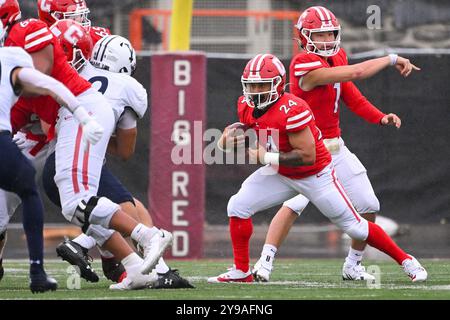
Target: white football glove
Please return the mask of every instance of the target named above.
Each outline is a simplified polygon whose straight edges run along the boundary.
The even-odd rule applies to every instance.
[[[82,138],[86,146],[89,142],[94,145],[100,141],[103,135],[104,129],[94,118],[90,116],[84,108],[78,107],[73,114],[75,118],[79,121],[82,126],[83,130],[83,134]]]
[[[22,132],[18,131],[13,137],[13,141],[18,147],[21,151],[25,149],[30,149],[34,147],[37,143],[38,142],[28,139],[27,140],[26,134]]]

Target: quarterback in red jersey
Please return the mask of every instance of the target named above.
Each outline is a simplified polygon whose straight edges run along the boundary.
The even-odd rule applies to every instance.
[[[425,280],[427,276],[426,272],[415,259],[401,250],[379,226],[361,217],[351,203],[337,177],[331,161],[331,156],[324,146],[319,129],[316,126],[313,115],[307,103],[301,99],[284,91],[286,73],[284,67],[278,58],[270,54],[259,54],[248,62],[241,78],[244,96],[238,100],[238,112],[240,121],[245,125],[255,129],[259,137],[268,136],[264,141],[258,141],[256,149],[249,149],[250,160],[256,160],[265,166],[257,170],[244,181],[238,193],[230,198],[227,209],[229,218],[231,239],[233,248],[234,264],[227,272],[215,277],[208,278],[209,283],[246,282],[254,281],[249,266],[249,243],[253,228],[251,217],[256,213],[282,203],[296,195],[301,194],[311,201],[322,213],[353,239],[365,240],[374,247],[386,253],[399,263],[408,266],[407,274],[413,273],[416,281]],[[218,148],[227,151],[242,143],[242,136],[236,137],[234,129],[225,129],[218,143]],[[262,135],[263,129],[268,132]]]
[[[319,6],[314,6],[305,10],[300,17],[296,26],[303,51],[293,58],[290,65],[290,92],[307,101],[313,111],[317,126],[322,132],[325,145],[332,155],[333,161],[337,176],[347,193],[353,205],[361,216],[373,222],[380,206],[364,167],[355,155],[349,151],[341,137],[339,118],[339,104],[341,99],[351,111],[368,122],[373,124],[401,126],[401,119],[393,113],[385,114],[378,109],[364,97],[352,81],[368,78],[390,65],[395,66],[404,77],[409,76],[413,70],[420,70],[408,60],[393,54],[385,57],[370,60],[353,65],[348,65],[346,52],[340,47],[340,34],[341,28],[338,20],[329,9]],[[254,276],[261,281],[268,281],[273,265],[274,256],[297,216],[302,212],[309,202],[306,197],[299,195],[285,203],[272,221],[260,259],[253,269]],[[343,267],[342,275],[344,280],[370,280],[375,278],[366,272],[361,262],[366,241],[353,240]]]

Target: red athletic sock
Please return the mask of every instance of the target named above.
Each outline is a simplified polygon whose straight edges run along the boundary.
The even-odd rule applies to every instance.
[[[369,233],[368,238],[367,236],[366,242],[373,247],[374,247],[387,254],[394,259],[400,266],[402,262],[406,259],[410,259],[410,256],[408,255],[400,248],[397,245],[386,233],[381,227],[372,222],[368,221]]]
[[[249,269],[249,242],[253,231],[253,227],[251,218],[247,219],[243,219],[236,217],[230,217],[229,226],[233,249],[234,261],[236,268],[246,273]]]

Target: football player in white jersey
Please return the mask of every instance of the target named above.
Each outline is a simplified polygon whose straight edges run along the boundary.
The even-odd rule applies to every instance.
[[[42,202],[38,193],[34,178],[35,172],[33,167],[22,154],[16,144],[12,141],[11,134],[12,129],[10,119],[11,109],[21,94],[28,95],[50,95],[59,103],[68,109],[79,122],[83,128],[83,138],[87,143],[96,144],[101,138],[103,134],[103,128],[90,116],[71,92],[60,82],[34,69],[33,60],[22,48],[12,47],[6,48],[0,47],[0,147],[1,151],[0,156],[0,188],[15,193],[21,198],[23,205],[23,223],[29,249],[30,265],[30,288],[32,292],[43,292],[57,289],[57,284],[55,280],[47,276],[43,267],[43,213]],[[6,31],[3,26],[3,21],[0,21],[0,41],[2,45]],[[2,266],[0,267],[0,276],[4,275]],[[1,235],[4,230],[0,230]]]
[[[90,62],[86,57],[90,56],[89,48],[84,48],[80,41],[70,49],[69,47],[72,43],[65,38],[59,38],[68,53],[68,59],[81,76],[92,83],[93,87],[104,95],[113,109],[116,125],[114,134],[110,139],[107,152],[126,161],[134,152],[137,133],[137,120],[143,117],[147,109],[148,102],[147,91],[137,80],[131,77],[136,67],[136,54],[129,41],[119,35],[109,35],[98,41],[95,45]],[[146,226],[153,227],[151,218],[144,206],[128,192],[104,165],[99,188],[99,195],[105,196],[117,203],[128,213]],[[73,240],[66,240],[57,247],[58,255],[70,263],[78,266],[88,274],[90,265],[85,254],[73,255],[73,249],[81,252],[85,252],[95,246],[95,239],[82,234]],[[161,257],[156,267],[158,281],[151,287],[156,288],[192,288],[188,281],[182,278],[178,273],[167,266]],[[123,269],[109,252],[101,250],[103,270],[108,279],[118,282],[123,279]],[[44,182],[47,186],[45,191],[53,189]],[[117,266],[116,270],[104,270],[113,267]],[[106,266],[110,259],[110,267]],[[47,167],[44,174],[51,175],[47,173]]]

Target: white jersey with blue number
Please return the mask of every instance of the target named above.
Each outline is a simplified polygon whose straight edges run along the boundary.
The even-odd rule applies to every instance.
[[[13,70],[20,67],[34,68],[33,62],[31,56],[26,51],[19,47],[1,47],[0,50],[0,130],[12,131],[10,119],[11,108],[17,101],[20,93],[15,92],[12,83],[12,79],[11,75]]]
[[[80,73],[82,77],[92,83],[92,87],[102,93],[108,101],[113,109],[116,123],[117,124],[126,107],[132,108],[139,118],[143,118],[148,106],[147,90],[135,79],[127,74],[119,73],[115,73],[105,70],[96,68],[89,63],[87,63]]]

